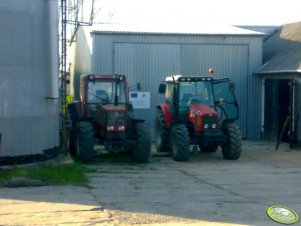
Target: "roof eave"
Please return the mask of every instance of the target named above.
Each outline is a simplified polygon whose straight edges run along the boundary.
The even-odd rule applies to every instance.
[[[201,33],[190,33],[164,32],[141,32],[123,31],[103,31],[93,30],[89,33],[94,34],[113,34],[132,35],[192,35],[197,36],[204,35],[227,36],[256,36],[261,37],[265,35],[262,33],[254,34],[256,33],[240,33],[242,34],[236,33],[205,33],[207,32]]]
[[[301,75],[301,70],[297,69],[298,70],[281,70],[265,71],[259,71],[254,74],[259,75],[266,75],[277,74],[275,75],[284,74],[296,74]]]

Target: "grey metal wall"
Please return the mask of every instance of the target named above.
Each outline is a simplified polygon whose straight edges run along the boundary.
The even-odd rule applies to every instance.
[[[58,77],[58,68],[55,69],[51,68],[52,63],[57,65],[58,57],[53,62],[51,58],[53,46],[58,47],[51,39],[51,24],[57,26],[57,20],[50,21],[51,16],[49,11],[53,2],[57,7],[57,0],[40,1],[32,0],[23,1],[21,0],[0,0],[0,27],[1,31],[0,40],[0,129],[1,138],[0,151],[0,156],[15,156],[33,154],[42,154],[45,150],[56,148],[59,144],[59,122],[58,107],[59,105],[57,100],[46,99],[46,97],[56,98],[57,92],[53,91],[58,84],[53,84]]]
[[[152,109],[146,112],[141,111],[137,111],[137,115],[143,117],[153,126],[154,108],[157,103],[164,99],[157,92],[157,88],[160,82],[164,79],[166,75],[175,74],[208,75],[208,68],[212,67],[216,68],[215,76],[222,77],[227,76],[233,79],[237,84],[237,94],[241,109],[240,122],[244,136],[249,139],[260,139],[261,93],[260,79],[252,75],[260,68],[262,61],[262,36],[248,35],[159,35],[133,34],[123,34],[119,33],[109,34],[93,33],[92,66],[91,71],[99,73],[116,73],[127,74],[129,80],[132,87],[137,82],[142,82],[143,91],[151,91],[151,105]]]
[[[246,111],[247,103],[241,99],[246,96],[246,85],[240,78],[241,74],[246,76],[247,72],[248,50],[246,45],[224,45],[220,46],[201,44],[203,45],[159,44],[144,44],[114,43],[114,73],[123,73],[127,75],[131,85],[134,86],[134,83],[141,82],[144,91],[151,91],[151,109],[155,109],[156,105],[163,100],[162,95],[158,94],[158,85],[164,79],[166,75],[175,74],[194,75],[192,76],[203,75],[208,75],[208,70],[211,66],[213,62],[220,62],[215,69],[219,72],[214,76],[219,77],[226,76],[237,81],[237,94],[241,115],[246,115]],[[136,115],[145,118],[145,115],[148,115],[147,120],[152,126],[155,115],[153,110],[150,114],[148,110],[135,110]],[[247,121],[240,119],[239,124],[244,137],[246,137],[246,125]],[[229,65],[226,67],[223,65]]]
[[[114,46],[114,73],[127,75],[130,86],[133,90],[138,81],[140,82],[142,87],[142,91],[150,92],[151,96],[151,102],[150,109],[134,109],[134,113],[136,118],[146,119],[152,129],[154,123],[156,105],[160,102],[164,101],[164,95],[158,93],[158,87],[161,81],[165,80],[165,76],[169,74],[178,74],[181,70],[181,46],[170,44],[132,44],[116,43]]]

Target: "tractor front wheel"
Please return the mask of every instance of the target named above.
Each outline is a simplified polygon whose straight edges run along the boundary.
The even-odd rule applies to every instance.
[[[175,161],[187,161],[189,157],[190,152],[189,147],[190,147],[190,143],[188,131],[186,125],[182,124],[174,124],[171,129],[170,140],[170,144],[171,148],[172,156]]]
[[[92,161],[93,157],[94,143],[94,132],[91,123],[87,122],[78,122],[76,125],[76,159],[82,162],[88,162]]]
[[[166,125],[166,120],[164,116],[163,111],[160,109],[158,109],[156,114],[155,121],[154,135],[155,137],[155,145],[157,152],[166,152],[170,151],[169,148],[168,143],[169,131]]]
[[[136,141],[135,145],[131,150],[130,152],[132,159],[138,163],[147,163],[149,160],[150,155],[151,151],[151,144],[150,129],[146,124],[142,123],[136,123],[134,126],[134,132]]]
[[[222,153],[224,158],[230,160],[235,160],[239,158],[241,154],[242,148],[242,138],[239,127],[234,123],[228,123],[223,126],[223,132],[226,137],[226,141],[225,142],[222,146]]]

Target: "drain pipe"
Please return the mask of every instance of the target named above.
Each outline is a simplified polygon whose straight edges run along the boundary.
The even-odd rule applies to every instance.
[[[48,95],[51,97],[48,99],[59,99],[59,79],[58,81],[59,73],[59,57],[58,48],[59,50],[58,39],[58,0],[47,0],[48,4],[49,16],[49,33],[50,61],[50,77],[51,75],[50,84],[50,89]]]

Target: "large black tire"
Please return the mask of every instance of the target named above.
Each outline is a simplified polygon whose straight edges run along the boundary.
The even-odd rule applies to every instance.
[[[218,148],[219,147],[215,145],[211,146],[205,146],[201,144],[200,143],[199,147],[201,151],[201,152],[205,153],[209,153],[216,152]]]
[[[149,161],[151,150],[151,144],[150,127],[143,123],[136,123],[134,126],[134,132],[135,138],[136,140],[135,145],[130,151],[130,152],[132,159],[138,163],[146,163]]]
[[[68,113],[66,122],[67,126],[67,135],[66,146],[70,155],[74,157],[75,157],[76,153],[76,148],[77,144],[76,137],[76,131],[73,125],[74,125],[73,121],[71,120],[70,113]]]
[[[223,126],[223,132],[226,137],[226,141],[225,142],[222,146],[222,153],[224,158],[230,160],[235,160],[239,158],[241,154],[242,148],[242,138],[239,127],[234,123],[228,123]]]
[[[70,130],[68,133],[67,142],[67,147],[70,155],[74,157],[76,156],[76,151],[77,145],[76,134],[74,130]]]
[[[75,137],[76,143],[76,159],[82,162],[91,162],[93,158],[94,144],[94,132],[91,123],[87,122],[78,122],[76,125],[76,139]]]
[[[190,147],[189,133],[188,132],[186,125],[182,124],[176,124],[172,126],[170,136],[170,146],[172,154],[173,159],[176,161],[187,161],[189,157],[190,153],[189,147]]]
[[[156,113],[155,122],[154,132],[155,142],[156,151],[159,152],[166,152],[170,151],[168,137],[169,139],[169,131],[166,125],[166,121],[162,110],[160,109],[158,109]]]

